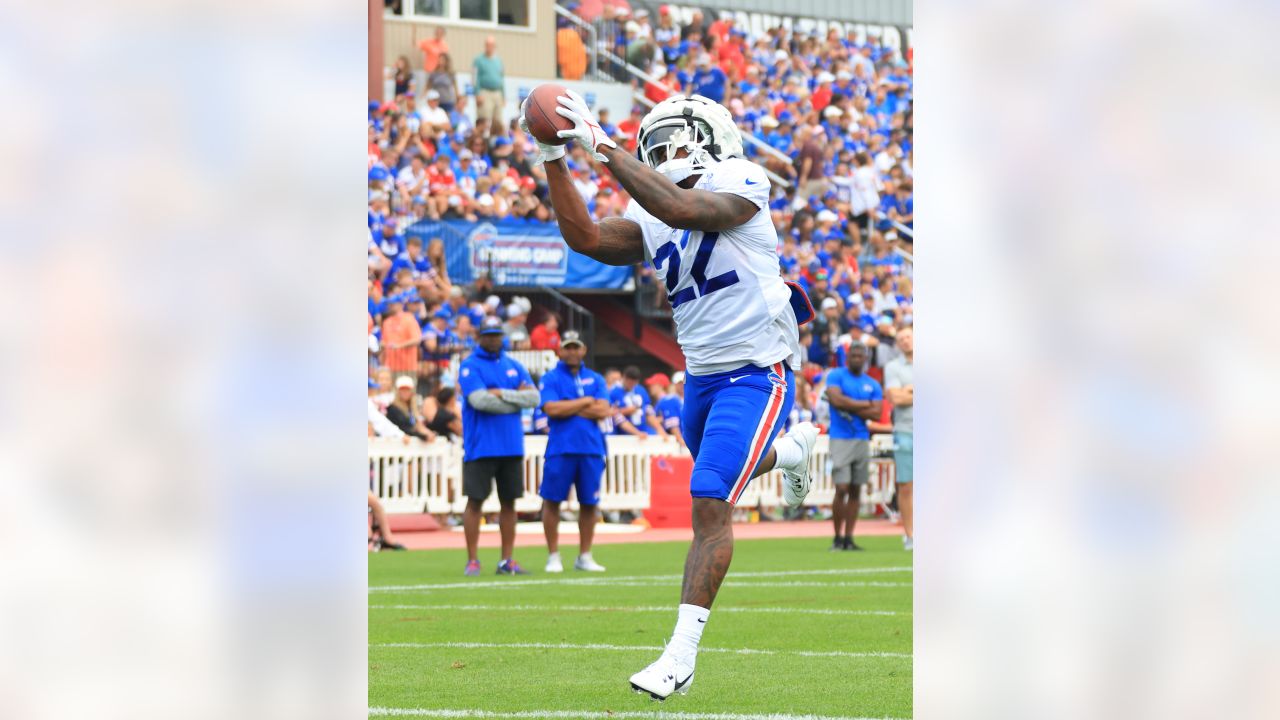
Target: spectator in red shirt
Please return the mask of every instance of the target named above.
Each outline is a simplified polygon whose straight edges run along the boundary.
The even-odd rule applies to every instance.
[[[673,93],[672,84],[675,78],[667,78],[667,68],[660,63],[655,65],[649,74],[660,82],[646,82],[644,92],[645,97],[652,102],[656,104],[665,100]]]
[[[550,313],[545,320],[530,332],[530,345],[533,350],[555,350],[559,348],[561,340],[558,330],[558,317]]]
[[[618,129],[627,136],[626,146],[628,150],[635,152],[640,122],[644,114],[644,109],[638,105],[632,105],[630,116],[618,124]]]
[[[735,83],[745,78],[747,65],[744,53],[746,49],[745,42],[746,35],[743,31],[735,29],[731,31],[729,41],[720,43],[717,48],[719,64],[730,80]]]
[[[828,106],[832,98],[832,82],[836,79],[831,73],[824,71],[817,76],[817,86],[811,96],[811,101],[813,109],[820,113]]]

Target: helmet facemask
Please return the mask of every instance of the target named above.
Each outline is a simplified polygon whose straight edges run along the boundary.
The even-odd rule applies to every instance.
[[[647,128],[639,144],[640,159],[675,183],[679,183],[692,175],[703,171],[717,160],[711,150],[714,146],[714,139],[706,123],[687,117],[673,117],[662,120]],[[686,155],[678,156],[680,150],[688,151]]]

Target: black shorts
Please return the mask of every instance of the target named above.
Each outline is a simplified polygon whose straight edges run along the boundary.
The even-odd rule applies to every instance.
[[[499,501],[513,501],[523,496],[523,456],[505,456],[503,457],[487,457],[463,463],[463,490],[466,497],[474,500],[483,501],[487,499],[492,491],[495,479]]]

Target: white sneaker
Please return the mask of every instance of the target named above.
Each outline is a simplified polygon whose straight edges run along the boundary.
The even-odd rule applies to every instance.
[[[818,429],[810,421],[798,424],[789,431],[786,437],[791,437],[801,446],[803,453],[803,460],[797,469],[782,468],[784,481],[783,490],[783,501],[789,507],[794,508],[799,506],[810,491],[811,483],[809,468],[809,459],[819,433]]]
[[[605,572],[606,568],[600,564],[596,563],[592,557],[580,555],[576,560],[574,566],[575,570],[594,572]]]
[[[545,571],[549,573],[562,573],[564,569],[559,554],[557,553],[549,555],[546,565]]]
[[[630,678],[630,685],[636,693],[648,693],[653,699],[661,701],[674,693],[687,694],[691,686],[694,673],[694,665],[677,659],[664,652],[659,659]]]
[[[914,545],[912,537],[904,535],[903,538],[903,542],[904,550],[909,551],[913,551],[913,547]]]

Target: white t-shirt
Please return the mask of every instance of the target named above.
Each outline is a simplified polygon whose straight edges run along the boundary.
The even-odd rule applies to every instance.
[[[854,192],[851,198],[851,213],[856,214],[861,214],[879,206],[878,179],[875,169],[870,164],[853,170],[853,179]]]
[[[666,283],[680,344],[690,373],[700,375],[730,371],[749,364],[765,367],[785,359],[795,371],[801,367],[797,320],[790,304],[791,291],[780,275],[777,234],[767,209],[771,185],[762,168],[742,158],[732,158],[716,164],[700,177],[694,188],[738,195],[754,203],[759,210],[749,221],[735,228],[714,232],[671,229],[631,199],[624,216],[642,226],[646,259],[654,266],[657,281]]]
[[[431,125],[438,129],[450,129],[452,125],[449,115],[442,107],[438,106],[434,108],[427,107],[421,110],[422,121]]]

